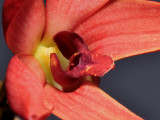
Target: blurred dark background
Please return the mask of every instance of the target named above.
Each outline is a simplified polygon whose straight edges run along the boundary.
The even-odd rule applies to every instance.
[[[121,60],[115,62],[116,66],[115,69],[106,74],[102,79],[101,77],[101,83],[100,87],[111,96],[135,113],[143,118],[147,120],[160,120],[160,50],[159,52],[151,53],[135,56]],[[8,48],[5,42],[3,34],[2,25],[2,8],[4,0],[0,0],[0,80],[2,80],[5,78],[5,74],[8,63],[13,54],[11,52]],[[47,119],[49,120],[60,120],[54,116],[51,117]],[[159,1],[160,3],[160,0],[156,0],[154,1]]]

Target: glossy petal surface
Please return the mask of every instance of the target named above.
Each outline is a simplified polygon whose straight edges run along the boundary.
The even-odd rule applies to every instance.
[[[37,45],[41,40],[42,35],[43,35],[45,23],[45,7],[43,1],[44,0],[5,0],[3,8],[3,25],[5,37],[5,39],[9,48],[15,53],[33,53]]]
[[[114,60],[117,60],[126,57],[138,54],[159,50],[160,48],[160,4],[155,2],[148,1],[142,0],[112,0],[109,2],[103,7],[100,11],[96,13],[74,30],[84,39],[84,40],[91,50],[97,53],[102,54],[108,54],[112,56]]]
[[[70,31],[77,25],[86,19],[92,14],[99,9],[109,1],[110,0],[93,0],[92,2],[89,0],[47,0],[46,3],[46,25],[45,40],[48,42],[52,42],[52,38],[57,32],[64,31]]]
[[[61,119],[70,120],[80,120],[78,119],[87,120],[89,119],[94,120],[141,120],[143,119],[139,117],[120,104],[108,95],[101,90],[92,84],[86,83],[79,87],[76,91],[70,93],[66,93],[59,91],[51,86],[50,85],[46,85],[45,90],[45,95],[44,102],[47,107],[47,108],[51,108],[54,106],[53,114],[54,114],[61,118]]]
[[[28,64],[28,66],[24,64],[27,60],[25,60],[26,56],[27,55],[15,55],[11,60],[8,67],[6,77],[6,86],[8,102],[13,111],[25,119],[29,119],[34,120],[47,118],[50,114],[48,110],[45,107],[42,101],[43,101],[43,95],[44,89],[43,91],[43,86],[42,82],[40,82],[43,77],[41,75],[37,75],[42,71],[33,66],[31,67],[29,66],[33,64]],[[30,55],[27,59],[31,58],[32,59]],[[35,60],[31,60],[33,61],[34,64],[35,62]],[[40,76],[42,77],[41,80],[40,77]],[[22,62],[25,61],[24,63]],[[35,71],[32,70],[37,70]]]

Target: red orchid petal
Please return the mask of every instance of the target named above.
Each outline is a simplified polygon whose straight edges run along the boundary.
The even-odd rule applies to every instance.
[[[41,66],[37,60],[31,55],[24,54],[26,55],[22,54],[24,55],[18,55],[18,57],[23,64],[24,64],[32,70],[37,76],[38,78],[39,76],[40,83],[41,81],[44,86],[46,83],[46,79],[45,74],[42,68],[41,67]]]
[[[115,100],[108,95],[97,87],[91,84],[88,84],[86,83],[82,85],[76,91],[68,93],[65,93],[58,90],[49,85],[46,85],[45,90],[45,95],[44,102],[47,108],[51,108],[54,106],[53,114],[54,114],[63,119],[68,120],[80,120],[78,119],[85,120],[89,120],[87,119],[94,120],[141,120],[143,119],[139,117],[120,104]]]
[[[112,0],[98,12],[92,16],[86,21],[74,30],[84,39],[84,40],[91,50],[97,53],[102,54],[107,54],[112,55],[113,59],[116,60],[126,57],[138,54],[159,50],[160,48],[160,4],[155,2],[148,1],[142,0]]]
[[[52,42],[52,38],[57,32],[61,31],[65,31],[65,30],[69,31],[71,30],[77,25],[84,20],[89,16],[99,9],[110,0],[92,0],[94,1],[86,0],[47,0],[46,3],[46,26],[45,39],[48,40],[50,41],[48,42]]]
[[[36,46],[40,41],[43,34],[45,23],[45,7],[43,1],[44,0],[5,0],[3,8],[3,24],[5,37],[7,44],[12,51],[12,52],[17,53],[33,53],[34,50]]]
[[[35,71],[40,73],[42,71],[38,69],[35,67],[34,69],[34,66],[30,67],[30,65],[34,65],[32,64],[35,63],[38,65],[32,57],[30,56],[27,57],[26,55],[15,55],[11,60],[8,67],[6,75],[6,86],[8,102],[11,108],[12,108],[15,113],[19,115],[25,119],[29,119],[34,120],[40,119],[45,117],[47,118],[50,114],[49,110],[46,109],[43,103],[43,94],[44,90],[42,82],[43,80],[40,80],[40,76],[42,76],[43,75],[37,76],[38,74],[34,72],[33,71],[33,70],[37,70],[38,71]],[[25,62],[28,61],[24,59],[26,58],[31,64],[25,65]],[[28,59],[33,59],[33,63],[31,63],[31,60]],[[25,61],[24,63],[22,62]]]

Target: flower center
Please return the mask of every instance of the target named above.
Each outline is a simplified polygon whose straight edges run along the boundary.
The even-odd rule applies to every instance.
[[[63,56],[56,45],[55,45],[51,47],[46,46],[42,44],[40,44],[37,49],[34,55],[37,60],[38,60],[41,65],[41,66],[45,73],[46,77],[47,83],[53,85],[59,89],[62,90],[61,86],[55,82],[54,77],[53,79],[52,73],[50,67],[50,54],[52,53],[56,53],[60,61],[60,65],[61,65],[63,70],[65,70],[67,67],[69,63],[69,61],[64,57]]]
[[[43,45],[40,45],[35,53],[35,56],[40,63],[42,67],[46,74],[46,78],[48,83],[51,84],[64,91],[72,91],[78,87],[84,80],[84,78],[89,78],[90,81],[92,77],[85,77],[88,76],[102,76],[108,71],[114,67],[114,63],[111,57],[107,55],[104,55],[96,54],[90,51],[86,45],[83,40],[78,34],[65,31],[61,31],[63,32],[60,32],[54,36],[54,41],[56,44],[51,47],[47,47]]]

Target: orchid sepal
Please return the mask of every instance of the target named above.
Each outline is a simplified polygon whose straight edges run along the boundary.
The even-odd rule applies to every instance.
[[[112,98],[107,94],[101,90],[96,86],[89,82],[87,82],[85,81],[78,89],[72,92],[66,93],[63,92],[56,89],[49,85],[46,85],[45,88],[45,95],[44,102],[47,108],[49,109],[53,107],[54,107],[54,110],[51,112],[62,119],[77,120],[80,118],[84,120],[88,120],[88,118],[93,120],[97,120],[101,119],[105,120],[108,119],[113,120],[117,119],[122,120],[144,120],[138,116],[130,111],[122,105]]]
[[[136,0],[111,0],[99,11],[97,12],[77,27],[74,30],[74,32],[78,33],[83,39],[91,51],[94,51],[95,53],[102,54],[107,55],[105,54],[111,55],[114,61],[127,57],[160,50],[160,11],[160,3],[154,1]]]

